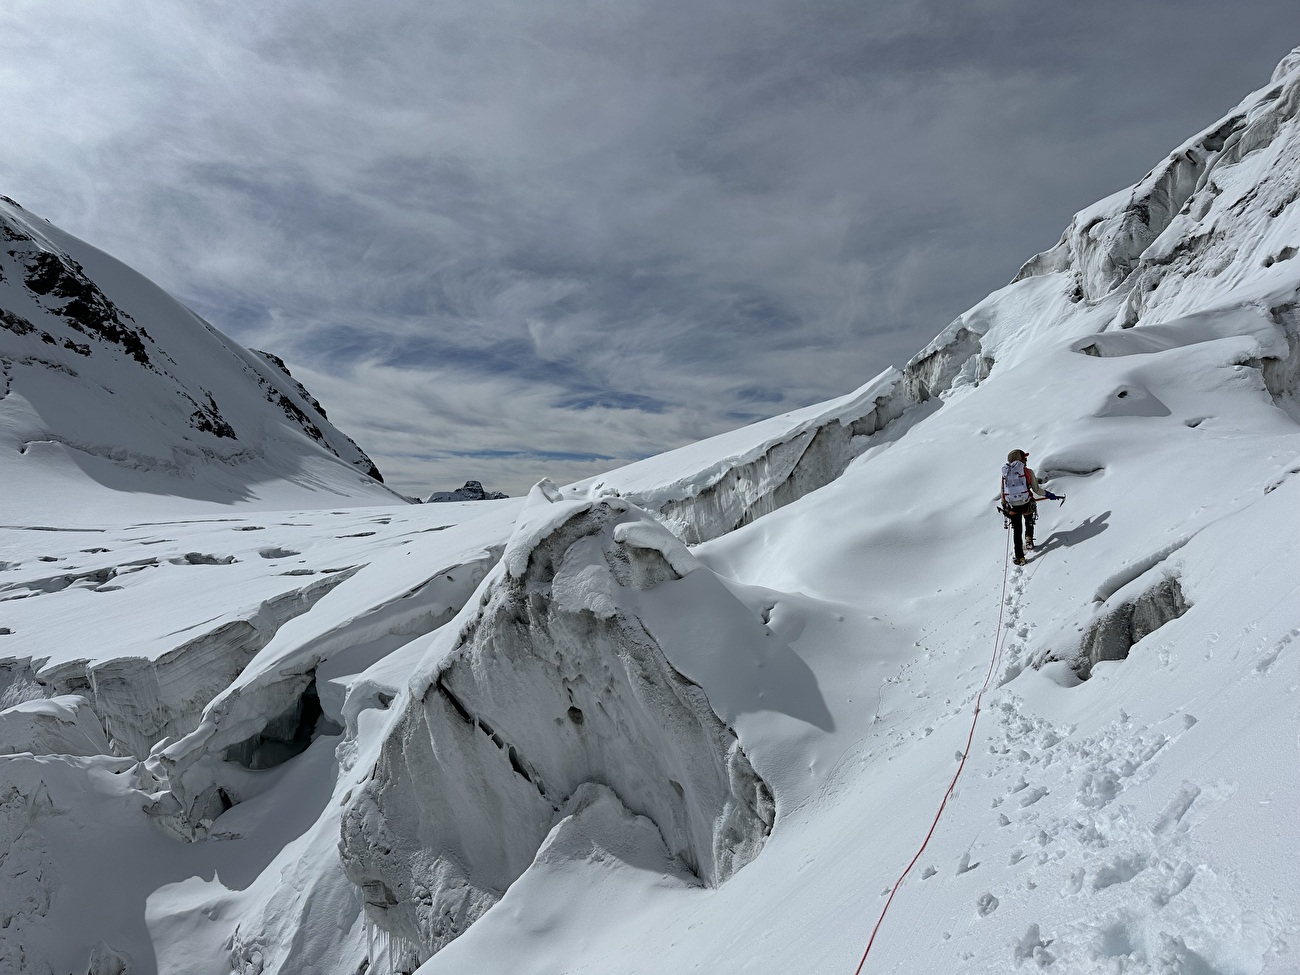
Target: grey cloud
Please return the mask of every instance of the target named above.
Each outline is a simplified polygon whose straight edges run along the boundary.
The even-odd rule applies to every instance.
[[[1273,64],[1300,40],[1300,14],[1289,0],[1061,4],[1008,0],[977,4],[914,0],[639,0],[603,5],[486,0],[364,5],[325,0],[266,4],[41,0],[0,9],[0,78],[11,109],[0,159],[0,191],[143,270],[242,342],[280,352],[401,489],[417,494],[473,476],[516,494],[542,474],[595,473],[580,454],[627,460],[723,430],[743,418],[836,396],[911,354],[958,313],[1010,277],[1026,257],[1054,243],[1074,210],[1137,179],[1169,149],[1266,81]]]

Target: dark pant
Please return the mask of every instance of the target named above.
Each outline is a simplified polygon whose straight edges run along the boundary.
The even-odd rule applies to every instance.
[[[1008,505],[1006,509],[1008,513],[1012,528],[1014,540],[1015,559],[1020,560],[1024,559],[1024,540],[1025,536],[1032,544],[1036,514],[1034,501],[1027,501],[1020,505]]]

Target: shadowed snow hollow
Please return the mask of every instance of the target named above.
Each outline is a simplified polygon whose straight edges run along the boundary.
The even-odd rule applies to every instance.
[[[364,889],[368,917],[421,962],[470,927],[528,867],[570,799],[588,782],[607,788],[629,811],[653,821],[670,853],[706,884],[718,885],[758,854],[774,822],[775,802],[767,785],[754,770],[733,731],[718,717],[701,687],[683,675],[637,613],[642,595],[666,584],[693,585],[691,575],[711,576],[664,527],[625,500],[565,501],[545,482],[534,489],[502,562],[484,587],[477,612],[434,643],[403,709],[397,709],[373,770],[350,799],[342,823],[342,853],[347,874]]]

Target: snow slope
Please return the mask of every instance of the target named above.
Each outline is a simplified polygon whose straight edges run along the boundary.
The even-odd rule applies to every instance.
[[[305,505],[322,490],[353,503],[391,503],[397,497],[380,486],[380,472],[356,444],[329,423],[323,409],[275,355],[242,349],[136,272],[31,214],[7,198],[0,198],[0,461],[9,506],[34,518],[42,510],[64,520],[83,501],[81,488],[98,484],[114,493],[98,503],[157,517],[160,505],[181,510],[170,498],[227,505],[252,502],[275,508]]]
[[[1077,215],[1056,247],[1028,262],[1013,282],[962,315],[907,365],[847,396],[577,484],[509,501],[176,519],[165,525],[21,524],[0,530],[0,741],[0,966],[11,971],[556,973],[853,972],[888,902],[863,972],[1288,973],[1300,971],[1300,408],[1300,48],[1265,86],[1130,187]],[[1035,557],[1013,568],[995,504],[997,469],[1014,446],[1065,503],[1041,506]],[[228,651],[213,633],[242,619],[257,636]]]

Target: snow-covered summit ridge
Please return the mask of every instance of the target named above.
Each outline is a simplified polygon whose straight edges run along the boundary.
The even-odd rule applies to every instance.
[[[333,493],[393,501],[372,461],[351,440],[330,424],[321,405],[294,379],[278,356],[243,349],[140,275],[100,251],[38,219],[12,201],[0,197],[0,459],[8,491],[29,509],[51,492],[65,499],[69,481],[81,480],[117,491],[192,497],[218,501],[246,500],[256,494],[255,483],[296,479],[306,493],[335,481]]]
[[[1294,122],[1300,106],[1300,50],[1295,49],[1277,66],[1268,85],[1246,97],[1237,107],[1180,146],[1137,183],[1077,212],[1056,246],[1027,260],[1011,284],[1042,276],[1058,277],[1069,302],[1091,306],[1110,301],[1116,305],[1106,327],[1122,329],[1168,321],[1210,302],[1222,305],[1238,285],[1256,277],[1256,271],[1293,258],[1297,251],[1288,236],[1290,220],[1276,220],[1300,197],[1300,176],[1296,175]],[[909,362],[907,371],[940,390],[987,375],[995,360],[981,344],[1009,290],[1003,288],[958,317]],[[1186,288],[1188,279],[1201,279],[1202,288]]]

